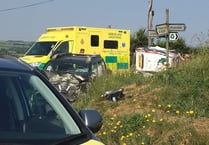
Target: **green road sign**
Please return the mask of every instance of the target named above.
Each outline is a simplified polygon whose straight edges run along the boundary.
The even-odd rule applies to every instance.
[[[178,40],[179,36],[180,35],[176,32],[171,32],[173,33],[169,33],[169,40],[174,41]]]

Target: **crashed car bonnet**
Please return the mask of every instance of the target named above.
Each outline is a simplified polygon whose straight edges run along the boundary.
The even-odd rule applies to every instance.
[[[46,74],[50,81],[56,86],[58,90],[64,94],[68,99],[68,100],[72,102],[75,101],[80,91],[85,91],[87,83],[88,83],[95,78],[95,77],[100,76],[106,71],[106,66],[101,56],[99,55],[69,54],[60,54],[50,60],[45,66],[43,70]]]

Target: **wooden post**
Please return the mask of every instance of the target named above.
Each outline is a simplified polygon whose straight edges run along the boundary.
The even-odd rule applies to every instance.
[[[165,35],[166,39],[166,51],[167,49],[166,58],[166,66],[168,69],[169,63],[169,9],[166,9],[166,22],[167,34]]]
[[[152,28],[152,21],[153,17],[152,19],[153,15],[152,6],[153,0],[148,0],[149,4],[148,17],[148,47],[151,46],[152,42],[152,39],[150,35],[149,37],[149,30],[153,29]]]

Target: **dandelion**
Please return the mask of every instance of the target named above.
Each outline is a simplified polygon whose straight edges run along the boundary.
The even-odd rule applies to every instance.
[[[170,108],[171,108],[171,104],[168,104],[167,107]]]
[[[133,99],[133,102],[136,102],[136,99]]]
[[[160,103],[158,106],[160,109],[162,107]]]
[[[151,121],[154,123],[157,121],[154,119]]]
[[[123,143],[123,145],[128,145],[125,143]]]
[[[145,126],[141,127],[144,128],[145,128]]]
[[[179,114],[181,112],[178,110],[176,110],[176,114]]]
[[[164,120],[161,118],[160,121],[161,122]]]
[[[146,115],[149,117],[151,117],[151,114]]]
[[[129,136],[133,136],[133,133],[129,133]]]
[[[101,133],[104,135],[106,135],[106,132]]]
[[[115,124],[118,125],[122,124],[121,123],[121,121],[119,121]]]
[[[148,118],[147,114],[146,116],[145,114],[145,118]]]
[[[120,139],[120,140],[124,140],[125,138],[125,136],[121,136]]]
[[[190,115],[194,114],[194,112],[195,111],[191,110],[189,112]]]
[[[142,142],[141,141],[141,145],[144,145],[146,143]]]
[[[152,109],[153,114],[155,112],[157,111],[154,109]]]

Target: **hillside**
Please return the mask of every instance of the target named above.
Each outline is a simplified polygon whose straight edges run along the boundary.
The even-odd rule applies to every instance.
[[[34,42],[20,41],[9,40],[7,41],[0,41],[0,53],[5,54],[7,54],[15,56],[21,56],[30,48],[33,43]]]
[[[86,94],[82,94],[78,101],[72,104],[78,111],[81,108],[96,108],[103,114],[104,123],[102,128],[97,135],[102,141],[109,145],[138,145],[142,144],[157,145],[165,145],[170,144],[177,145],[181,144],[188,145],[195,145],[199,144],[208,145],[209,143],[209,91],[209,78],[208,74],[209,70],[208,57],[208,49],[200,49],[197,54],[192,54],[192,59],[188,62],[183,62],[176,68],[168,70],[164,72],[160,72],[150,77],[145,77],[140,73],[130,72],[107,75],[102,78],[99,78],[89,86]],[[119,89],[117,88],[124,88],[124,97],[115,103],[100,96],[106,91]]]

